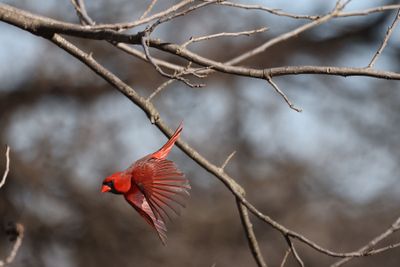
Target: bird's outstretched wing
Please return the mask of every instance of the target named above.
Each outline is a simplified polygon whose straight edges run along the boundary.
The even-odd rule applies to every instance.
[[[132,169],[132,175],[134,183],[144,195],[150,207],[158,220],[160,216],[165,223],[168,217],[169,221],[175,216],[180,214],[180,209],[185,206],[186,199],[189,195],[188,190],[191,188],[188,181],[183,174],[171,160],[161,159],[147,157],[138,161],[137,161]]]
[[[161,218],[156,218],[145,197],[138,188],[132,188],[128,193],[124,194],[124,196],[128,203],[133,207],[134,207],[137,212],[156,230],[159,237],[162,243],[166,246],[167,236],[166,234],[167,230],[165,224]]]

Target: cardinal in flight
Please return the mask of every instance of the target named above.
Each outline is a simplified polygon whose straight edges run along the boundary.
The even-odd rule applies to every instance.
[[[182,122],[172,136],[161,149],[134,162],[130,167],[123,171],[115,173],[105,178],[102,184],[101,192],[109,192],[123,195],[125,199],[156,231],[161,241],[165,246],[167,240],[166,231],[166,221],[180,214],[180,208],[185,207],[185,201],[189,195],[190,185],[184,174],[178,169],[174,162],[166,159],[172,148],[179,137],[183,128]]]

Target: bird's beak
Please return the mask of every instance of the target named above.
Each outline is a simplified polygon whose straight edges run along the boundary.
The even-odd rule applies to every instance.
[[[110,187],[107,185],[103,185],[101,189],[102,194],[103,193],[111,191],[111,187]]]

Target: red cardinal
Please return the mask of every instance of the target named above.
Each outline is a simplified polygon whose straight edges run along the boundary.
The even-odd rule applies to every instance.
[[[178,215],[181,207],[184,207],[184,203],[189,194],[188,190],[191,188],[188,181],[185,176],[177,167],[173,162],[166,159],[176,141],[179,137],[183,127],[181,123],[173,135],[161,149],[152,154],[146,156],[132,164],[129,168],[124,171],[115,173],[107,177],[103,182],[101,191],[124,195],[125,199],[157,232],[163,244],[166,245],[166,228],[165,224],[166,220]]]

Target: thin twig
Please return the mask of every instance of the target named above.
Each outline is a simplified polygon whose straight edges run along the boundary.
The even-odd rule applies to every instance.
[[[190,40],[181,45],[182,47],[186,47],[190,44],[194,43],[195,42],[199,42],[201,41],[213,39],[221,37],[233,37],[242,36],[244,35],[249,36],[256,33],[259,33],[267,31],[268,29],[267,27],[263,27],[258,29],[246,31],[236,32],[223,32],[215,34],[208,35],[196,37],[191,37]]]
[[[0,182],[0,188],[2,188],[6,181],[6,179],[8,175],[9,171],[10,159],[9,155],[10,149],[9,145],[8,147],[7,145],[5,154],[6,158],[6,166],[5,170],[3,174],[3,176]]]
[[[363,253],[369,251],[380,242],[399,230],[400,230],[400,216],[388,229],[381,234],[372,239],[367,245],[363,246],[356,251],[359,253]],[[330,266],[332,267],[338,267],[353,259],[355,257],[350,257],[339,260]]]
[[[387,30],[384,39],[368,65],[367,68],[372,68],[378,58],[383,51],[387,44],[390,37],[400,18],[400,8],[397,12],[396,16],[392,23]]]
[[[80,19],[81,24],[86,25],[94,25],[95,23],[88,15],[87,13],[85,4],[83,0],[71,0],[72,3],[79,19]]]
[[[290,246],[286,251],[284,256],[280,265],[280,267],[284,267],[285,264],[289,254],[290,254],[291,250]]]
[[[147,101],[151,101],[152,99],[153,98],[160,92],[169,85],[175,81],[177,81],[173,79],[169,79],[158,87],[157,88],[146,100]]]
[[[347,3],[342,4],[338,0],[335,7],[331,12],[326,15],[319,18],[297,28],[284,34],[282,34],[255,48],[249,51],[226,62],[225,64],[230,65],[234,65],[239,63],[245,60],[258,54],[263,52],[272,46],[277,44],[283,41],[285,41],[299,35],[301,33],[321,24],[325,23],[330,20],[334,17],[344,8]]]
[[[212,68],[213,67],[204,67],[198,68],[186,67],[172,63],[169,62],[152,56],[153,61],[159,66],[162,67],[167,68],[183,75],[187,75],[189,74],[199,78],[203,78],[207,77],[208,74]],[[145,54],[144,53],[133,48],[128,45],[121,43],[119,43],[115,45],[115,46],[126,53],[134,56],[146,62],[149,62]]]
[[[388,5],[380,6],[363,10],[359,11],[343,12],[339,12],[336,16],[337,18],[340,17],[362,16],[364,16],[375,13],[386,11],[388,11],[400,8],[400,4],[395,4],[393,5]]]
[[[151,101],[152,97],[153,98],[165,88],[172,83],[179,79],[169,79],[158,87],[146,100],[147,101]],[[191,63],[190,61],[186,68],[185,68],[178,72],[176,71],[173,76],[176,77],[181,77],[181,76],[189,73],[189,72],[188,71],[192,72],[191,67]],[[200,78],[200,76],[195,73],[190,73],[190,74],[194,75]]]
[[[294,245],[292,241],[288,235],[285,235],[285,239],[288,244],[289,247],[292,252],[293,256],[296,261],[300,266],[300,267],[304,267],[304,264],[301,258],[297,252]]]
[[[369,256],[379,254],[395,248],[400,247],[400,242],[397,243],[388,245],[384,247],[372,250],[365,253],[365,256]]]
[[[110,29],[111,30],[122,30],[131,29],[138,26],[142,25],[155,20],[169,15],[175,12],[180,9],[181,9],[195,1],[196,0],[184,0],[169,8],[165,10],[142,19],[136,20],[132,22],[121,23],[107,24],[102,24],[91,26],[91,29],[98,30]]]
[[[274,15],[287,17],[297,19],[303,19],[314,20],[318,18],[318,16],[302,15],[293,14],[285,12],[283,12],[278,9],[269,8],[264,6],[258,5],[252,5],[240,4],[227,1],[222,1],[218,3],[218,4],[226,6],[240,8],[250,10],[256,10],[265,11]]]
[[[280,90],[276,83],[273,81],[271,77],[266,77],[267,81],[275,90],[279,95],[283,98],[290,108],[298,112],[302,112],[302,110],[301,108],[297,108],[289,99],[282,90]]]
[[[114,45],[122,51],[130,55],[132,55],[146,62],[149,62],[146,56],[143,52],[137,50],[128,45],[122,43],[118,43],[116,44],[112,44]],[[158,66],[170,69],[176,71],[181,72],[184,68],[184,66],[182,66],[163,60],[160,59],[153,56],[153,60]]]
[[[80,0],[71,0],[71,2],[74,8],[81,23],[81,24],[86,25],[86,22],[82,15],[82,11],[80,7],[79,3],[78,1]]]
[[[88,14],[83,0],[71,0],[72,3],[81,21],[81,24],[94,26],[95,23]],[[123,43],[113,42],[108,41],[113,45],[121,50],[142,60],[149,62],[145,54]],[[179,65],[174,64],[157,58],[153,58],[153,60],[157,65],[174,70],[180,72],[184,70],[184,67]],[[187,73],[194,72],[191,68]]]
[[[64,34],[72,36],[94,40],[103,40],[133,44],[140,44],[140,34],[127,34],[111,30],[103,29],[105,30],[93,30],[90,26],[71,23],[61,21],[37,15],[31,13],[5,4],[0,4],[0,20],[18,27],[22,27],[35,35],[42,36],[50,36],[55,33]],[[77,11],[78,12],[82,11],[82,7],[81,9]]]
[[[241,203],[240,199],[237,198],[236,201],[240,216],[245,233],[248,241],[249,247],[256,262],[259,267],[267,267],[267,265],[261,253],[256,237],[255,233],[254,233],[252,224],[250,220],[247,208]]]
[[[296,239],[312,248],[317,251],[324,254],[328,255],[332,257],[344,258],[353,257],[360,257],[369,256],[368,252],[357,252],[359,251],[345,253],[335,252],[328,249],[322,247],[315,242],[310,240],[304,236],[296,232],[290,230],[275,221],[255,208],[247,199],[241,198],[242,203],[248,208],[248,210],[258,217],[260,219],[268,224],[280,232],[285,236],[288,236]],[[234,191],[232,192],[238,197],[242,197]]]
[[[6,261],[1,261],[0,259],[0,266],[2,267],[8,265],[6,264],[11,264],[14,260],[18,252],[20,247],[21,247],[24,236],[24,227],[22,224],[18,223],[15,225],[16,229],[17,238],[14,243],[13,247],[10,253],[5,260]]]
[[[221,171],[223,171],[229,162],[236,153],[236,151],[233,151],[226,159],[222,165],[221,166]]]
[[[158,1],[156,0],[152,0],[152,1],[147,8],[143,14],[139,19],[140,20],[144,19],[152,9],[156,3]]]
[[[150,54],[149,49],[147,44],[147,40],[149,32],[148,31],[144,31],[141,39],[141,43],[145,54],[147,59],[154,68],[163,76],[167,78],[172,79],[178,80],[193,88],[198,88],[203,87],[206,85],[204,84],[192,84],[189,80],[182,77],[181,75],[175,74],[172,75],[165,72],[156,64]]]
[[[301,15],[284,12],[278,9],[269,8],[264,6],[257,5],[253,5],[239,4],[227,1],[222,1],[224,2],[218,3],[221,5],[240,8],[245,9],[251,10],[252,9],[256,10],[265,11],[278,16],[282,16],[291,18],[296,19],[300,19],[315,20],[319,19],[322,15]],[[391,5],[385,5],[358,11],[352,11],[346,12],[342,11],[336,14],[335,18],[345,17],[360,16],[364,16],[375,13],[392,10],[400,8],[400,4],[393,4]]]
[[[178,17],[186,15],[189,13],[199,9],[207,6],[214,3],[218,2],[220,0],[212,0],[208,2],[199,3],[201,4],[194,5],[180,12],[173,13],[170,15],[165,16],[161,18],[155,22],[151,25],[147,27],[145,31],[149,34],[151,34],[155,29],[157,27],[162,24]]]
[[[278,9],[269,8],[264,6],[257,5],[253,5],[239,4],[227,1],[224,1],[218,4],[222,5],[239,8],[246,9],[252,9],[256,10],[265,11],[278,16],[282,16],[291,18],[296,19],[301,19],[314,20],[319,19],[322,15],[301,15],[284,12]],[[400,5],[392,4],[394,5],[386,5],[367,9],[359,11],[344,12],[340,12],[334,16],[335,18],[342,17],[359,16],[363,16],[379,12],[396,9],[400,8]]]
[[[369,256],[379,254],[386,251],[399,247],[400,247],[400,242],[394,244],[390,244],[390,245],[380,248],[369,251],[364,254],[365,256]]]

